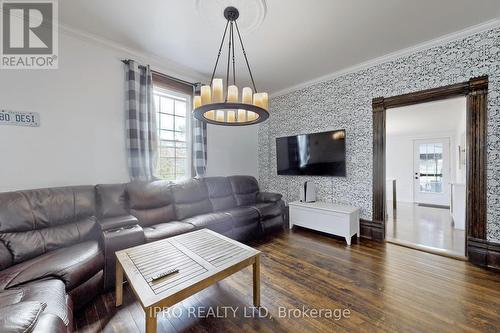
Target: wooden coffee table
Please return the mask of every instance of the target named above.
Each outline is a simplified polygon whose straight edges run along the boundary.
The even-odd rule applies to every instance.
[[[253,265],[253,303],[255,307],[260,307],[260,251],[207,229],[203,229],[116,252],[116,306],[121,306],[123,298],[123,275],[125,275],[136,297],[145,311],[146,329],[148,333],[157,331],[157,314],[165,308],[173,305],[215,283],[241,270],[249,265]],[[151,280],[156,275],[171,270],[178,271],[162,278]]]

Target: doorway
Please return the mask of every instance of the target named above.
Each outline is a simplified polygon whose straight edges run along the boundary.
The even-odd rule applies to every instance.
[[[456,257],[465,258],[465,195],[452,195],[452,191],[457,191],[456,184],[461,184],[460,189],[465,189],[466,181],[463,173],[458,171],[464,167],[458,153],[466,136],[466,97],[458,97],[453,99],[449,99],[390,109],[386,111],[386,173],[388,185],[393,191],[386,191],[387,209],[386,208],[387,220],[386,237],[387,241]],[[454,215],[451,209],[453,205],[455,212],[462,212]]]
[[[488,258],[486,232],[486,134],[488,99],[488,76],[481,76],[467,81],[445,86],[389,97],[380,97],[372,99],[373,143],[373,187],[372,216],[371,220],[361,220],[360,225],[361,236],[370,239],[384,241],[387,227],[387,203],[386,198],[387,182],[385,158],[386,130],[386,113],[388,109],[465,96],[467,101],[466,113],[467,121],[465,148],[467,147],[465,167],[463,171],[466,175],[467,182],[465,191],[466,199],[465,224],[466,240],[466,256],[469,261],[478,265],[486,266],[486,262]]]

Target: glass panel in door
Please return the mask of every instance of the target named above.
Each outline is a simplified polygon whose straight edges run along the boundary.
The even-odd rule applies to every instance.
[[[443,174],[442,170],[443,166],[443,143],[422,143],[419,148],[420,154],[420,168],[419,172],[420,176],[419,180],[420,186],[420,192],[431,193],[443,193]]]
[[[436,205],[449,206],[449,195],[450,157],[449,153],[450,147],[450,138],[442,138],[437,139],[422,139],[414,140],[414,202]]]

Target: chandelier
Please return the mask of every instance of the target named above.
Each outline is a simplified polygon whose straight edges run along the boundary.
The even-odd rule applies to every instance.
[[[257,124],[264,121],[269,117],[268,106],[268,94],[264,92],[258,92],[255,83],[237,23],[239,12],[235,7],[227,7],[224,11],[224,16],[227,21],[210,82],[212,86],[206,85],[201,86],[200,95],[194,97],[193,106],[193,114],[196,119],[210,124],[230,126],[241,126]],[[235,44],[235,31],[239,40],[253,88],[248,87],[244,87],[241,92],[241,98],[239,98],[239,91],[236,85],[235,54],[234,56]],[[226,37],[228,35],[228,49],[226,78],[227,90],[224,90],[223,78],[214,78],[219,62]],[[232,85],[228,85],[230,84],[230,71],[232,71]]]

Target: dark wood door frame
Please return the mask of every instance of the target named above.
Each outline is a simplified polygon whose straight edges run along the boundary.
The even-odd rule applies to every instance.
[[[451,85],[392,97],[381,97],[373,99],[372,103],[373,109],[373,208],[372,221],[361,221],[361,235],[376,240],[384,240],[385,236],[386,205],[385,192],[386,167],[385,163],[386,155],[385,145],[386,141],[386,109],[463,96],[467,97],[467,133],[466,137],[467,155],[466,223],[467,243],[467,253],[470,261],[474,261],[480,248],[484,248],[486,241],[486,139],[488,77],[474,78],[466,82]]]

